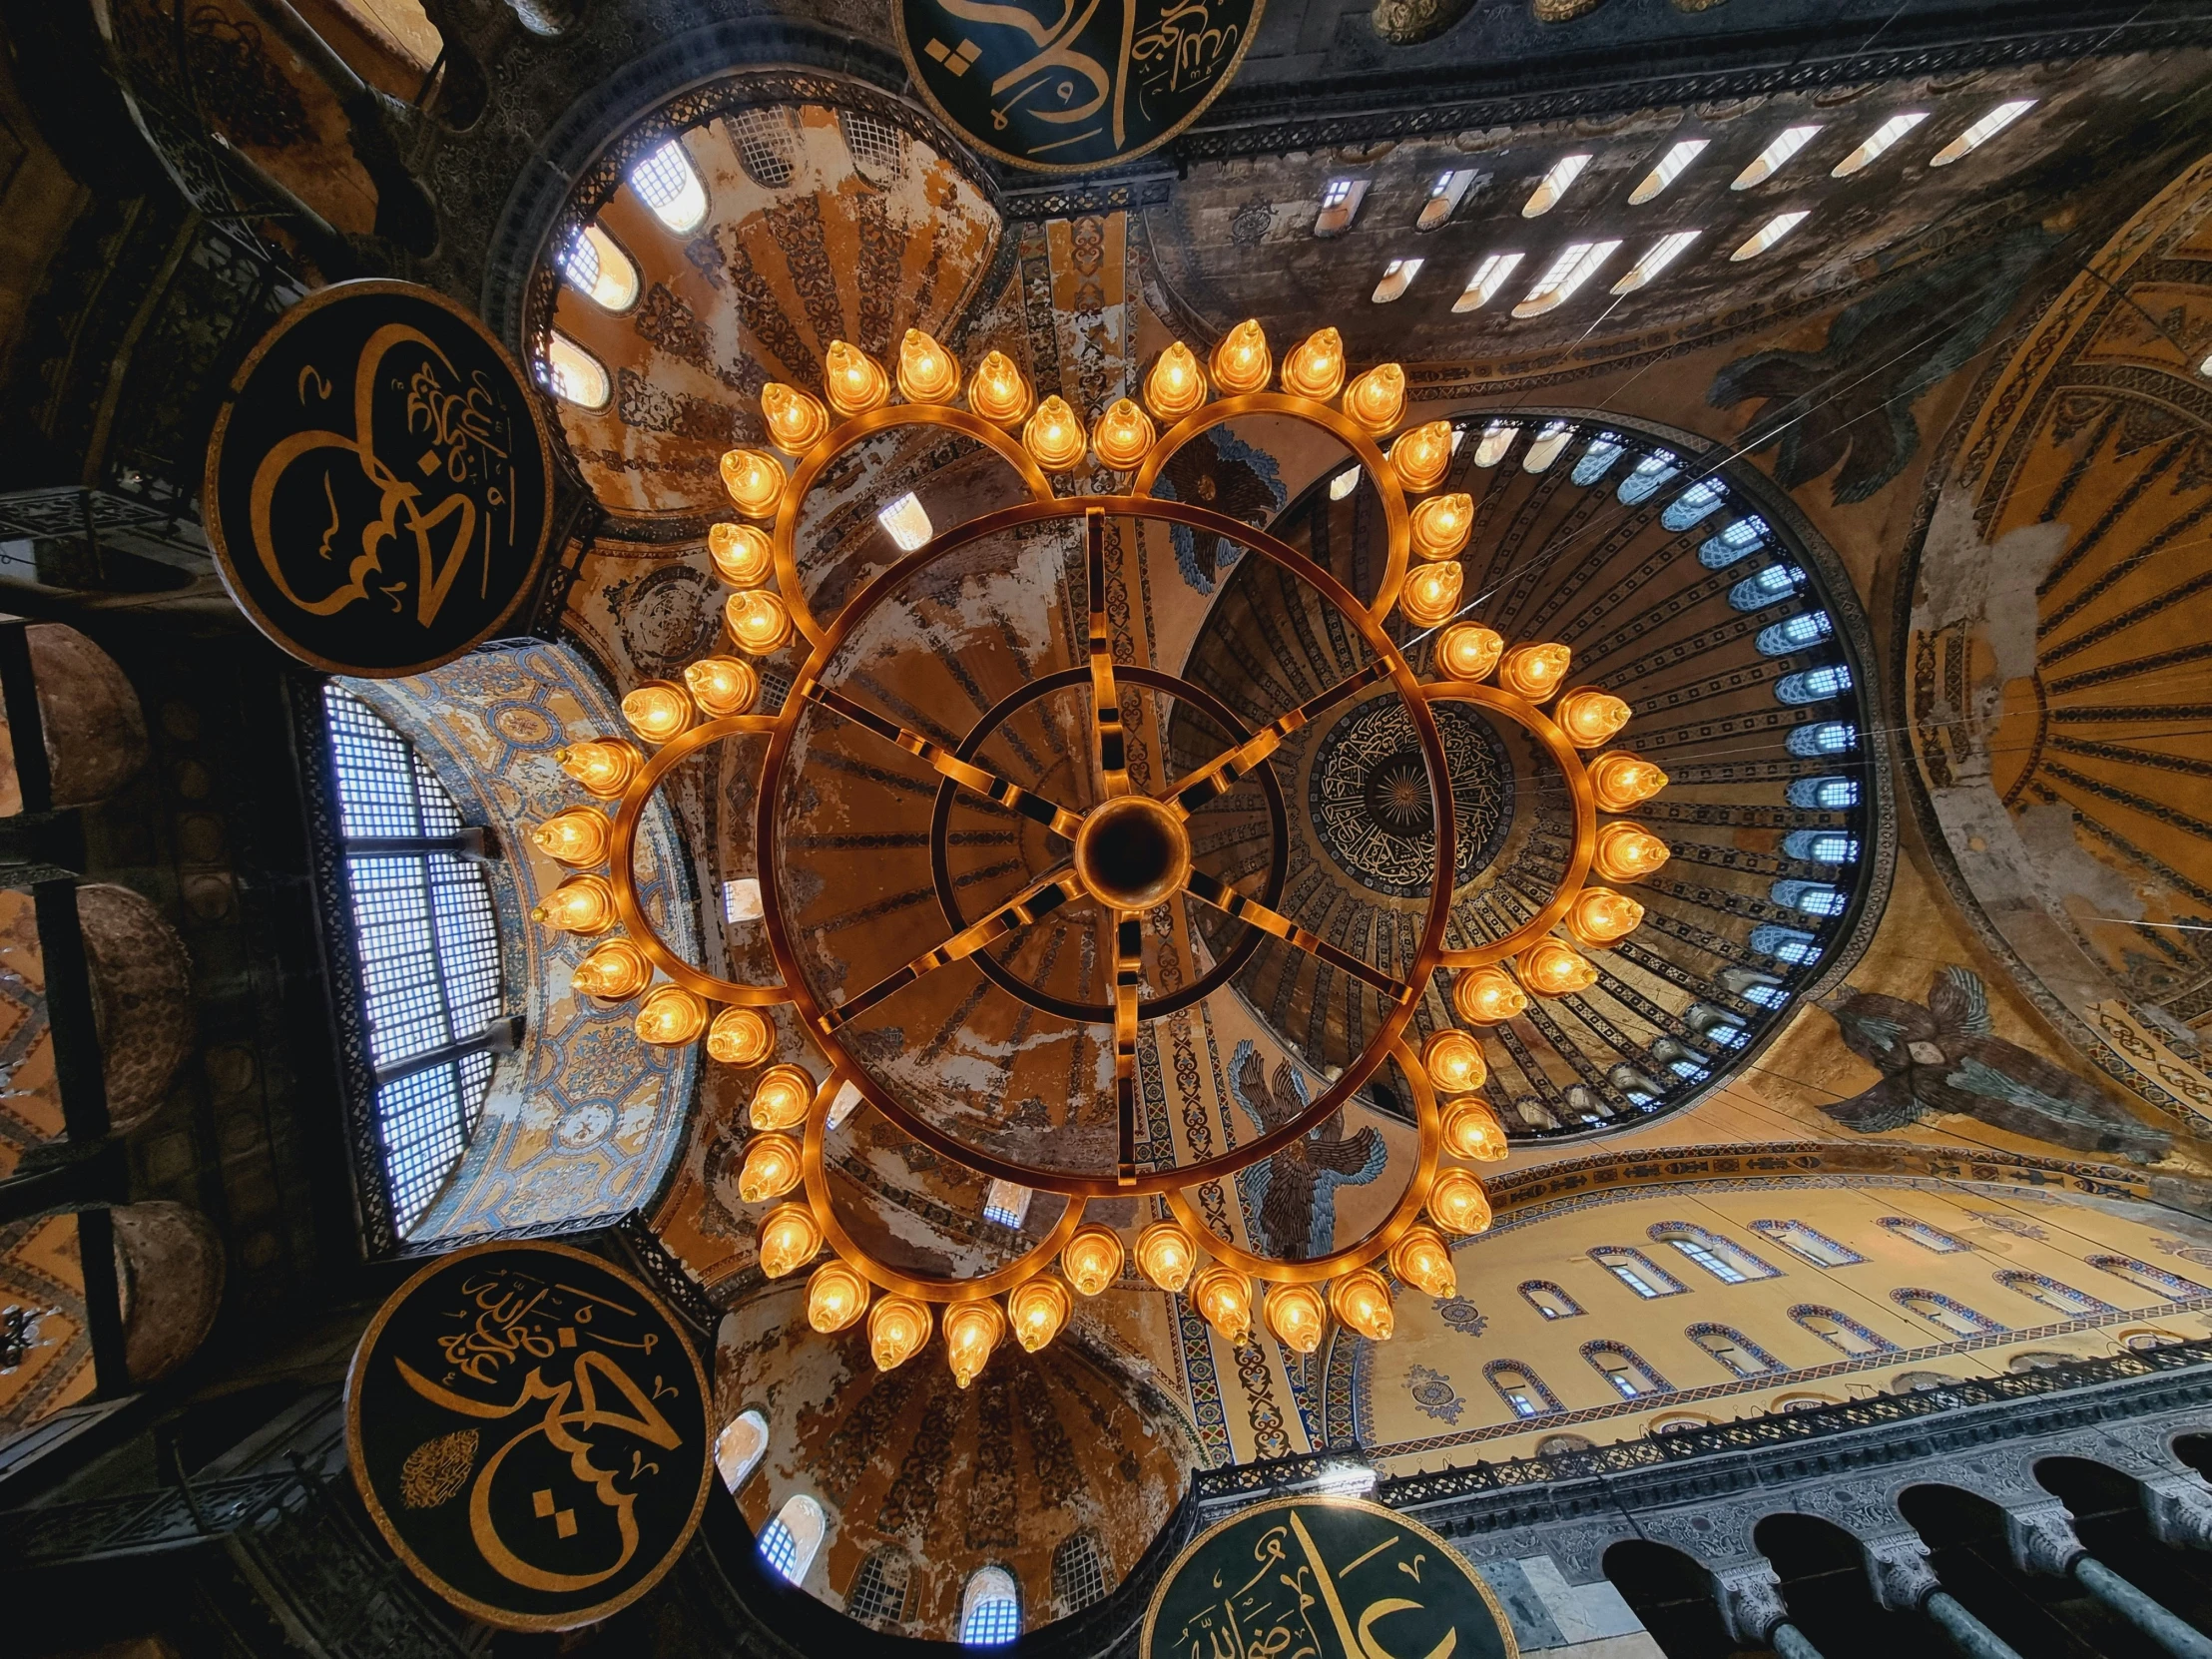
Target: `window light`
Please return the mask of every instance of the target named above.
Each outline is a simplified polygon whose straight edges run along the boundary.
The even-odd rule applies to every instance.
[[[913,492],[908,492],[878,511],[878,521],[901,551],[912,552],[926,544],[933,535],[933,523]]]
[[[758,1409],[747,1409],[723,1428],[717,1436],[715,1455],[716,1464],[727,1489],[735,1493],[762,1460],[768,1447],[769,1433],[765,1417]]]
[[[1773,139],[1765,150],[1736,177],[1730,188],[1735,191],[1742,191],[1766,182],[1782,168],[1823,129],[1817,124],[1787,127]]]
[[[994,1179],[987,1189],[983,1215],[986,1220],[1011,1229],[1018,1229],[1022,1224],[1033,1195],[1031,1189],[1010,1181]]]
[[[1329,489],[1330,500],[1340,501],[1351,495],[1358,486],[1363,475],[1361,466],[1354,466],[1346,469],[1332,479]]]
[[[648,155],[633,168],[629,177],[633,189],[669,230],[680,235],[693,231],[705,220],[708,204],[705,190],[680,140],[672,138]]]
[[[1696,241],[1702,233],[1696,229],[1667,235],[1654,244],[1639,261],[1610,290],[1616,295],[1629,293],[1646,285],[1656,277]]]
[[[1629,206],[1640,205],[1655,198],[1671,186],[1708,145],[1709,141],[1701,139],[1679,141],[1671,147],[1639,184],[1629,199]]]
[[[1355,178],[1337,178],[1329,181],[1323,192],[1321,206],[1313,230],[1314,237],[1326,239],[1340,236],[1350,229],[1367,192],[1369,181]]]
[[[1706,478],[1694,482],[1666,508],[1662,515],[1662,524],[1668,531],[1681,532],[1690,529],[1723,505],[1726,498],[1724,486],[1716,479]]]
[[[1012,1642],[1020,1635],[1021,1621],[1017,1586],[1009,1573],[1000,1567],[988,1566],[978,1569],[970,1578],[963,1593],[958,1640],[965,1646],[1001,1646]]]
[[[1843,777],[1826,776],[1793,780],[1785,790],[1789,806],[1802,809],[1838,811],[1856,808],[1860,802],[1860,787],[1857,780]]]
[[[1719,569],[1740,561],[1761,544],[1767,529],[1764,521],[1755,516],[1748,516],[1734,522],[1701,544],[1698,555],[1701,564],[1709,569]]]
[[[734,924],[764,919],[765,911],[761,886],[758,877],[742,877],[724,882],[724,902],[725,922]]]
[[[1552,421],[1543,427],[1524,454],[1522,464],[1524,471],[1534,474],[1544,472],[1562,451],[1573,435],[1575,429],[1570,421]]]
[[[1466,427],[1454,424],[1451,431],[1450,442],[1451,454],[1456,455],[1466,434]]]
[[[1782,846],[1785,856],[1816,863],[1835,864],[1854,862],[1858,860],[1860,843],[1856,836],[1842,831],[1801,830],[1791,831],[1783,836]]]
[[[1575,485],[1588,488],[1602,478],[1624,451],[1624,445],[1617,434],[1606,432],[1593,438],[1574,468],[1571,477]]]
[[[1598,243],[1573,243],[1564,248],[1523,301],[1514,307],[1512,316],[1523,319],[1544,314],[1569,298],[1622,245],[1617,239]]]
[[[560,332],[550,331],[538,363],[540,381],[558,398],[583,408],[594,409],[604,407],[611,398],[611,381],[605,368],[595,356]]]
[[[1658,449],[1642,458],[1618,487],[1616,495],[1621,504],[1628,506],[1638,505],[1655,494],[1680,471],[1678,459],[1670,450]]]
[[[1902,138],[1927,119],[1926,112],[1906,112],[1893,117],[1881,125],[1856,149],[1833,169],[1830,177],[1838,179],[1850,177],[1875,162]]]
[[[1962,158],[1994,137],[2034,106],[2035,99],[2009,101],[1999,104],[1973,123],[1931,158],[1929,165],[1933,167],[1946,166]]]
[[[861,1103],[863,1098],[858,1088],[847,1080],[832,1099],[825,1124],[826,1133],[837,1130]]]
[[[1842,722],[1826,722],[1816,725],[1799,727],[1789,734],[1785,746],[1792,755],[1808,758],[1855,752],[1858,746],[1858,732],[1855,726]]]
[[[1415,230],[1425,232],[1438,228],[1448,220],[1463,198],[1475,175],[1472,169],[1457,169],[1440,173],[1432,183],[1429,194],[1416,220]]]
[[[1492,421],[1486,426],[1473,457],[1473,465],[1486,468],[1496,465],[1509,449],[1518,431],[1517,423],[1503,421]]]
[[[1421,258],[1390,260],[1371,296],[1374,303],[1387,303],[1401,296],[1425,262]]]
[[[625,311],[637,298],[640,285],[636,267],[606,233],[595,224],[583,227],[570,242],[559,263],[570,284],[600,307],[612,311]]]
[[[1778,214],[1737,249],[1731,256],[1732,263],[1752,259],[1772,248],[1791,232],[1809,216],[1809,211],[1800,210]]]
[[[1495,295],[1521,262],[1523,255],[1516,252],[1488,255],[1474,270],[1452,307],[1455,314],[1479,308]]]
[[[1525,218],[1539,217],[1554,207],[1587,166],[1592,157],[1584,153],[1562,157],[1545,176],[1523,207],[1521,215]]]

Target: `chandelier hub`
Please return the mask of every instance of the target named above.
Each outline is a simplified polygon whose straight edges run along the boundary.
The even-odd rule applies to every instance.
[[[1191,852],[1187,827],[1167,806],[1144,796],[1125,796],[1107,802],[1086,815],[1074,845],[1074,866],[1085,887],[1100,903],[1121,911],[1141,911],[1153,907],[1181,888],[1190,870]]]

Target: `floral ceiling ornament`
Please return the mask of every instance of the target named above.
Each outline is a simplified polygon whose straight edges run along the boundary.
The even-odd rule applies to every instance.
[[[750,1016],[788,1005],[813,1054],[769,1067],[754,1084],[743,1186],[761,1217],[761,1265],[774,1278],[812,1268],[810,1320],[829,1331],[866,1320],[877,1365],[900,1366],[941,1334],[956,1380],[965,1387],[1009,1334],[1029,1349],[1051,1341],[1074,1302],[1126,1283],[1123,1263],[1240,1336],[1263,1308],[1271,1331],[1309,1353],[1329,1311],[1369,1341],[1389,1336],[1396,1281],[1451,1297],[1449,1239],[1487,1228],[1491,1209],[1467,1162],[1496,1156],[1465,1108],[1484,1078],[1478,1038],[1464,1030],[1420,1058],[1408,1036],[1414,1008],[1439,972],[1453,977],[1469,1025],[1589,982],[1588,933],[1567,930],[1594,868],[1619,885],[1659,868],[1666,844],[1603,803],[1590,775],[1634,758],[1584,755],[1614,735],[1610,720],[1577,734],[1547,712],[1571,670],[1565,647],[1532,640],[1505,650],[1437,651],[1437,630],[1460,622],[1457,502],[1431,500],[1423,539],[1404,483],[1380,444],[1403,416],[1402,373],[1387,363],[1347,382],[1340,338],[1325,329],[1278,359],[1256,322],[1245,322],[1212,353],[1215,373],[1246,389],[1216,394],[1195,352],[1173,345],[1145,381],[1144,408],[1118,403],[1084,418],[1054,398],[1037,407],[1004,359],[984,358],[968,376],[932,339],[908,334],[896,379],[849,346],[838,362],[830,428],[782,397],[791,457],[735,450],[722,469],[746,525],[717,527],[717,569],[735,585],[724,614],[734,646],[625,709],[640,748],[612,735],[569,756],[581,798],[538,831],[545,850],[612,891],[613,924],[596,902],[547,907],[545,925],[590,924],[604,937],[576,974],[580,993],[634,1003],[647,1041],[698,1042],[733,1064],[767,1059]],[[1436,705],[1469,705],[1526,731],[1559,773],[1572,806],[1572,853],[1554,891],[1518,928],[1462,949],[1444,942],[1455,869],[1455,813],[1434,810],[1433,857],[1408,972],[1385,971],[1326,940],[1285,910],[1283,795],[1268,760],[1292,733],[1364,694],[1404,711],[1432,800],[1452,800]],[[1198,685],[1117,659],[1108,610],[1109,529],[1135,520],[1185,527],[1273,562],[1359,637],[1366,666],[1255,731],[1231,718],[1221,753],[1175,782],[1146,791],[1124,724],[1124,693],[1219,704]],[[927,840],[949,934],[934,941],[874,930],[895,967],[859,987],[825,984],[794,917],[806,900],[785,888],[783,803],[798,798],[825,735],[913,757],[937,775],[938,809]],[[1161,1149],[1144,1127],[1139,1034],[1228,982],[1264,943],[1326,962],[1380,1009],[1363,1050],[1312,1099],[1285,1074],[1250,1103],[1258,1130],[1228,1151]],[[1036,674],[949,747],[864,703],[870,677],[843,648],[912,583],[934,605],[999,544],[1019,550],[1058,530],[1088,587],[1058,674]],[[746,983],[704,971],[667,948],[642,902],[634,861],[641,814],[670,771],[710,744],[765,736],[755,829],[762,910],[779,980]],[[1056,1132],[1023,1157],[983,1134],[951,1077],[930,1093],[878,1069],[901,1030],[871,1027],[869,1014],[956,963],[968,963],[1034,1012],[1092,1030],[1099,1065],[1066,1073]],[[933,426],[990,450],[1014,472],[1029,499],[949,525],[861,585],[833,616],[817,617],[802,575],[801,509],[817,480],[874,433]],[[1372,600],[1264,530],[1157,490],[1173,457],[1198,436],[1247,414],[1299,420],[1339,441],[1375,483],[1386,525],[1387,558]],[[876,1116],[872,1137],[1062,1201],[1058,1219],[1014,1238],[1021,1255],[963,1278],[887,1263],[840,1220],[824,1141],[858,1100]],[[1343,1108],[1387,1063],[1406,1083],[1419,1140],[1410,1180],[1384,1219],[1352,1244],[1261,1229],[1257,1255],[1210,1230],[1190,1197],[1203,1186],[1288,1155],[1295,1171],[1341,1149]],[[1011,817],[1045,865],[982,915],[969,918],[947,873],[947,804],[964,799]],[[1088,706],[1074,779],[1053,798],[978,759],[1013,710],[1059,694]],[[1267,795],[1279,829],[1273,866],[1242,886],[1211,871],[1195,819],[1249,780]],[[1245,925],[1223,960],[1175,991],[1147,978],[1147,916],[1164,905],[1208,906]],[[1040,926],[1085,928],[1112,999],[1074,1001],[1009,967],[1024,935]],[[800,658],[779,711],[755,712],[762,678],[733,668],[784,652]],[[1118,492],[1055,495],[1054,479],[1095,460],[1122,479]],[[1416,576],[1442,572],[1405,647],[1383,625],[1413,603]],[[1085,1220],[1087,1201],[1148,1198],[1125,1228]],[[1282,373],[1331,399],[1268,387]]]

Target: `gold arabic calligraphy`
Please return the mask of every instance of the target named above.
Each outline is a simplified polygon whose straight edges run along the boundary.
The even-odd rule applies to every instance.
[[[1405,1540],[1396,1533],[1334,1572],[1296,1509],[1286,1522],[1268,1529],[1253,1545],[1254,1573],[1242,1585],[1226,1589],[1218,1572],[1214,1583],[1222,1598],[1191,1615],[1176,1636],[1173,1651],[1182,1659],[1450,1659],[1458,1644],[1458,1630],[1450,1628],[1421,1656],[1399,1656],[1384,1646],[1377,1627],[1394,1614],[1424,1611],[1424,1603],[1403,1596],[1378,1595],[1354,1612],[1345,1602],[1341,1584],[1353,1571]],[[1417,1551],[1395,1563],[1417,1585],[1424,1552]]]

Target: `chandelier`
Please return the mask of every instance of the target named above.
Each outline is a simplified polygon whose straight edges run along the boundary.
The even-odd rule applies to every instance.
[[[1449,1238],[1486,1229],[1492,1211],[1471,1165],[1505,1157],[1506,1135],[1481,1092],[1487,1069],[1477,1032],[1598,981],[1587,951],[1617,943],[1641,923],[1644,907],[1621,890],[1664,864],[1667,844],[1627,815],[1668,783],[1648,760],[1608,746],[1629,719],[1625,702],[1596,688],[1565,689],[1571,653],[1554,642],[1509,643],[1465,612],[1460,559],[1476,524],[1470,495],[1441,492],[1456,443],[1445,420],[1403,430],[1406,379],[1395,363],[1351,378],[1338,330],[1323,327],[1276,364],[1261,326],[1244,321],[1202,363],[1180,342],[1157,357],[1137,399],[1114,400],[1088,429],[1063,398],[1036,396],[1011,360],[992,350],[970,371],[926,333],[905,333],[894,372],[840,340],[826,353],[826,399],[772,382],[760,402],[776,453],[741,447],[722,457],[721,475],[740,516],[709,534],[735,654],[708,656],[622,700],[631,734],[571,745],[560,765],[591,798],[534,828],[535,844],[573,873],[532,914],[550,927],[601,939],[573,972],[578,993],[636,1004],[635,1027],[646,1042],[705,1045],[717,1062],[762,1068],[779,1046],[767,1012],[786,1004],[823,1065],[766,1064],[753,1082],[740,1197],[762,1205],[758,1260],[770,1279],[806,1269],[809,1323],[827,1335],[862,1322],[877,1367],[901,1366],[941,1331],[954,1379],[966,1387],[1009,1334],[1031,1353],[1051,1342],[1082,1298],[1124,1282],[1124,1260],[1240,1345],[1259,1319],[1293,1352],[1313,1354],[1334,1319],[1370,1341],[1391,1335],[1393,1281],[1439,1297],[1456,1292]],[[1262,789],[1281,842],[1285,802],[1268,760],[1301,727],[1360,696],[1393,697],[1412,725],[1433,803],[1434,862],[1408,972],[1379,967],[1286,914],[1280,851],[1256,894],[1206,870],[1194,852],[1194,820],[1245,781]],[[801,721],[847,727],[930,768],[939,797],[927,842],[945,933],[862,987],[833,996],[801,961],[779,854],[779,808],[808,772]],[[1188,527],[1273,562],[1360,644],[1364,667],[1256,730],[1178,676],[1116,659],[1106,570],[1109,524],[1134,520]],[[1181,1162],[1140,1142],[1140,1032],[1222,984],[1269,938],[1359,982],[1382,1012],[1363,1047],[1315,1099],[1241,1144]],[[1026,1006],[1095,1027],[1112,1062],[1113,1154],[1090,1161],[1009,1155],[885,1080],[852,1035],[861,1017],[954,963],[969,962]],[[1066,629],[1069,666],[1006,697],[949,746],[874,707],[843,649],[881,608],[956,553],[1055,532],[1079,543],[1089,609]],[[660,939],[641,903],[633,860],[641,813],[670,770],[708,746],[739,736],[765,737],[754,822],[762,915],[779,982],[741,983],[683,961]],[[1352,1245],[1293,1261],[1250,1252],[1206,1225],[1189,1194],[1288,1149],[1329,1120],[1386,1062],[1405,1079],[1419,1135],[1411,1178],[1384,1221]],[[949,527],[868,578],[828,618],[811,609],[796,541],[808,492],[853,445],[896,427],[942,428],[996,454],[1027,498]],[[824,1141],[860,1101],[920,1148],[978,1174],[1064,1199],[1061,1215],[1012,1262],[969,1278],[918,1274],[884,1261],[839,1220]],[[1205,430],[1248,415],[1304,422],[1343,444],[1372,481],[1382,510],[1387,555],[1371,602],[1284,540],[1156,488],[1172,454]],[[1572,849],[1546,901],[1503,936],[1447,947],[1455,863],[1453,798],[1432,704],[1465,703],[1522,729],[1562,778],[1572,818]],[[1056,800],[976,758],[1013,713],[1058,693],[1086,698],[1087,803]],[[1047,849],[1017,892],[970,920],[948,876],[947,803],[964,795],[992,804]],[[1123,699],[1132,688],[1204,707],[1234,738],[1212,761],[1152,794],[1135,787]],[[1106,1001],[1069,1000],[1009,970],[987,947],[1091,911]],[[1145,918],[1174,899],[1221,911],[1244,928],[1194,985],[1147,995]],[[1413,1047],[1411,1016],[1439,969],[1457,1020]],[[761,657],[804,653],[779,711],[759,714]],[[1152,1199],[1148,1226],[1085,1220],[1087,1202]]]

